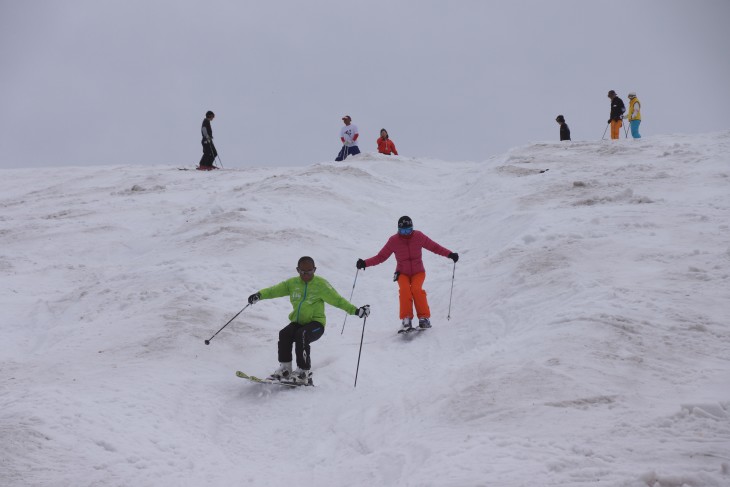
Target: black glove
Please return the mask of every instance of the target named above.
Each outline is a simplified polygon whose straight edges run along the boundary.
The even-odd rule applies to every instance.
[[[454,263],[458,262],[459,258],[459,257],[458,253],[453,253],[453,252],[446,256],[454,261]]]
[[[365,261],[362,259],[358,259],[356,264],[356,268],[359,269],[363,269],[363,271],[366,267]]]
[[[368,317],[370,314],[370,305],[366,305],[361,307],[357,310],[357,316],[360,318]]]
[[[249,304],[252,305],[259,301],[261,298],[260,292],[259,294],[258,292],[249,296],[248,301]]]
[[[393,277],[393,281],[396,282],[398,281],[400,273],[399,271],[395,271]]]

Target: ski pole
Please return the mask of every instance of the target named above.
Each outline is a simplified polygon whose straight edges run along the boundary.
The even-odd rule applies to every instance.
[[[610,122],[609,122],[606,127],[606,129],[605,129],[601,140],[604,140],[605,139],[605,135],[607,131],[609,126],[610,126]]]
[[[361,339],[359,350],[357,365],[355,378],[354,387],[356,387],[360,361],[362,348],[363,343],[365,326],[367,318],[367,316],[365,316],[363,320],[363,323]]]
[[[204,341],[205,345],[209,345],[211,340],[221,331],[227,326],[239,315],[247,308],[251,305],[249,304],[248,304],[232,318],[212,336],[207,340]]]
[[[223,165],[222,160],[219,155],[216,148],[213,145],[213,149],[215,150],[216,157],[218,160],[221,166],[222,169],[223,167]],[[212,141],[211,144],[212,146]],[[214,159],[215,161],[215,158]]]
[[[360,269],[357,269],[351,293],[349,300],[351,303],[356,283],[359,272]],[[345,318],[343,322],[343,328],[342,326],[341,336],[344,332],[344,328],[347,320],[348,315],[346,312],[345,317]]]
[[[455,272],[455,268],[456,262],[454,262],[453,270],[452,275],[451,291],[450,296],[448,312],[447,320],[450,320],[450,314],[452,301],[453,291]]]

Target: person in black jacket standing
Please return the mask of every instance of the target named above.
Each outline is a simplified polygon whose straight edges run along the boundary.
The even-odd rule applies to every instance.
[[[563,115],[557,115],[556,122],[560,124],[560,140],[562,141],[566,140],[571,141],[570,130],[567,124]]]
[[[611,105],[610,118],[608,122],[611,126],[611,139],[619,139],[620,133],[620,129],[622,125],[623,114],[625,110],[625,105],[621,98],[619,98],[614,90],[610,90],[607,95],[611,100]]]
[[[203,170],[211,170],[215,168],[213,164],[217,155],[217,151],[213,143],[213,138],[211,122],[215,117],[215,115],[212,111],[208,111],[205,118],[202,123],[201,130],[202,137],[203,155],[200,161],[198,169]]]

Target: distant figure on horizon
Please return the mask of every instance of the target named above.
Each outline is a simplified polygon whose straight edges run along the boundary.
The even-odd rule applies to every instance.
[[[378,152],[387,155],[398,155],[397,149],[394,144],[389,138],[388,132],[383,127],[380,132],[380,136],[377,141],[378,148]]]
[[[560,141],[569,140],[567,141],[571,141],[570,130],[567,124],[563,115],[557,115],[556,121],[560,126]]]
[[[639,131],[639,127],[641,122],[641,105],[639,101],[635,92],[631,92],[627,95],[630,101],[628,113],[628,118],[632,136],[635,140],[641,138]]]
[[[610,90],[607,95],[611,100],[611,106],[610,117],[608,121],[611,127],[611,139],[620,139],[620,130],[622,126],[622,121],[625,110],[625,106],[623,100],[619,98],[614,90]]]
[[[211,121],[215,118],[215,114],[211,111],[207,111],[201,127],[203,155],[199,163],[198,170],[207,170],[218,169],[213,164],[217,155],[217,151],[213,143],[213,134],[211,125]]]
[[[343,161],[349,155],[356,155],[360,153],[357,141],[359,134],[357,126],[351,123],[352,119],[349,115],[345,115],[342,119],[345,126],[340,129],[340,138],[343,144],[342,148],[335,160],[336,161]]]

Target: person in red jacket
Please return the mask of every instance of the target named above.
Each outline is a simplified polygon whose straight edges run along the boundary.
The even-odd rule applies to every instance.
[[[413,229],[413,223],[411,218],[403,215],[398,221],[398,233],[390,237],[378,254],[368,259],[358,259],[356,265],[357,269],[364,269],[368,267],[377,265],[387,260],[391,254],[395,253],[397,264],[394,279],[398,281],[399,289],[400,315],[402,328],[399,333],[412,330],[413,308],[415,306],[420,328],[430,328],[430,310],[425,292],[422,287],[425,279],[425,269],[422,258],[422,249],[424,248],[434,253],[452,259],[455,264],[458,260],[458,254],[447,249],[432,240],[423,233]]]
[[[377,141],[378,148],[378,152],[383,154],[390,155],[399,155],[393,142],[389,139],[388,132],[383,128],[380,132],[380,136]]]

